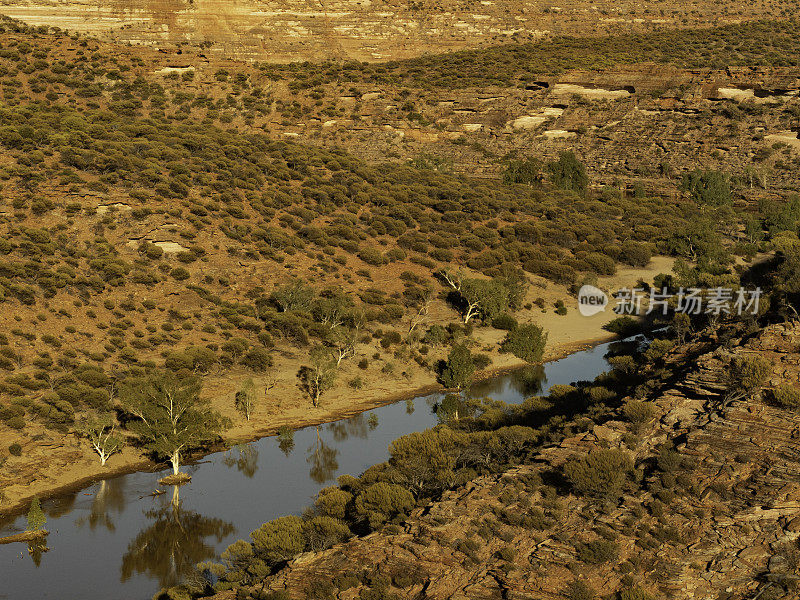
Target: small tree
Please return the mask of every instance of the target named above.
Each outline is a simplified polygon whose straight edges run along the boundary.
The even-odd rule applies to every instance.
[[[562,189],[574,191],[580,193],[584,193],[588,184],[588,179],[585,167],[577,158],[573,152],[565,151],[560,154],[559,160],[548,164],[548,166],[553,184]]]
[[[508,163],[503,175],[503,182],[507,184],[525,184],[530,186],[541,181],[541,172],[542,162],[535,158],[530,158],[522,160],[513,160]]]
[[[255,400],[255,385],[252,379],[248,378],[243,382],[240,390],[236,392],[235,399],[235,408],[249,421],[254,408]]]
[[[27,517],[27,531],[38,531],[42,529],[46,523],[46,516],[42,510],[38,496],[35,496],[32,501]]]
[[[344,359],[353,356],[355,353],[358,333],[356,329],[346,328],[338,327],[340,328],[333,329],[327,337],[327,343],[329,344],[336,362],[337,368]]]
[[[467,324],[473,318],[478,316],[484,320],[490,320],[507,310],[509,306],[509,290],[503,282],[497,279],[466,279],[462,281],[459,293],[463,308],[464,323]]]
[[[272,299],[282,312],[293,310],[305,311],[310,309],[315,295],[315,290],[298,279],[275,289],[272,295]]]
[[[298,373],[301,388],[312,400],[313,406],[318,406],[320,398],[324,392],[332,388],[335,382],[337,367],[337,362],[328,348],[317,346],[310,351],[309,356],[309,365],[303,366]]]
[[[332,329],[334,329],[342,325],[347,321],[351,319],[353,308],[353,302],[351,298],[343,293],[335,292],[325,292],[323,296],[317,299],[314,303],[312,309],[312,315],[316,320]]]
[[[732,203],[731,191],[728,177],[724,173],[717,171],[710,171],[697,170],[683,175],[681,186],[682,190],[689,192],[693,200],[700,205],[706,205],[717,206],[728,205]]]
[[[229,424],[220,414],[210,408],[210,402],[200,398],[202,383],[198,377],[192,376],[182,378],[171,372],[161,370],[144,377],[130,380],[124,384],[120,392],[120,400],[125,410],[136,418],[130,423],[130,429],[137,434],[146,449],[169,460],[176,475],[179,471],[182,453],[191,448],[197,447],[219,435]]]
[[[75,430],[82,436],[88,439],[93,449],[98,455],[103,466],[112,455],[121,451],[124,445],[124,440],[123,436],[116,432],[116,421],[114,417],[111,413],[105,413],[97,416],[91,415],[83,417],[78,423]]]
[[[501,347],[502,351],[511,353],[515,356],[530,363],[536,363],[541,362],[544,352],[547,340],[547,333],[540,327],[532,323],[517,327],[508,333]]]
[[[685,341],[686,337],[692,333],[692,325],[691,318],[685,313],[679,312],[674,315],[672,322],[672,327],[678,343],[682,345]]]
[[[459,389],[467,387],[471,384],[475,369],[473,359],[470,351],[464,344],[458,344],[451,349],[446,362],[441,372],[440,380],[443,385],[448,388],[455,388]]]

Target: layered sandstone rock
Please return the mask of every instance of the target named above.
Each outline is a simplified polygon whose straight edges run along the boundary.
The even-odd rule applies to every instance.
[[[627,423],[613,419],[541,452],[533,464],[516,467],[499,476],[482,477],[415,512],[400,532],[385,530],[324,551],[300,556],[266,582],[265,589],[288,591],[292,598],[304,598],[315,581],[368,572],[404,583],[390,589],[402,598],[515,599],[563,598],[567,584],[579,578],[605,596],[636,579],[653,592],[677,599],[750,598],[774,584],[797,579],[797,542],[800,532],[800,414],[776,408],[758,398],[727,402],[726,365],[732,356],[758,353],[770,359],[774,367],[770,385],[785,383],[800,385],[800,325],[775,325],[726,351],[710,338],[686,347],[667,360],[673,374],[650,399],[657,408],[656,416],[631,445]],[[538,478],[558,468],[569,456],[599,445],[629,450],[645,479],[640,491],[610,506],[568,494],[556,496]],[[667,441],[690,466],[673,490],[647,485],[661,474],[651,466]],[[616,539],[620,557],[601,565],[582,564],[575,547],[598,538],[598,531]],[[503,512],[535,517],[533,526],[519,527],[503,522]],[[358,598],[359,586],[339,592],[336,598]],[[481,525],[491,521],[499,524],[487,536]],[[235,597],[228,592],[217,595],[218,600]],[[516,555],[502,552],[506,548],[516,548]]]

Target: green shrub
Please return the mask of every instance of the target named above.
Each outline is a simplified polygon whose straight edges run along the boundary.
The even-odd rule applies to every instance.
[[[13,456],[18,457],[22,455],[22,448],[20,444],[18,443],[13,443],[8,447],[9,453]]]
[[[378,249],[371,247],[366,247],[359,251],[357,255],[363,262],[373,266],[379,266],[387,262],[384,256]]]
[[[339,520],[330,516],[317,516],[303,522],[302,527],[302,533],[305,540],[306,549],[313,551],[320,551],[330,547],[333,545],[344,541],[351,536],[351,532],[347,526]]]
[[[260,347],[254,347],[247,352],[241,361],[243,365],[252,370],[258,372],[263,372],[272,367],[273,363],[272,357],[270,353],[266,348]]]
[[[497,551],[497,555],[499,559],[511,562],[516,558],[517,553],[517,549],[511,546],[506,546]]]
[[[628,337],[640,333],[642,329],[641,323],[640,321],[629,316],[621,316],[623,317],[618,317],[603,325],[602,328],[609,332],[617,334],[623,337]]]
[[[213,365],[217,363],[218,359],[217,353],[207,347],[190,346],[182,351],[169,352],[165,360],[165,367],[171,370],[178,371],[184,369],[194,372],[201,373],[205,373],[209,371]]]
[[[513,331],[518,327],[518,323],[516,319],[511,315],[507,313],[503,313],[492,320],[492,326],[496,329],[509,331]]]
[[[651,342],[643,354],[645,359],[649,362],[656,362],[662,359],[675,345],[675,340],[657,339]]]
[[[478,353],[473,355],[473,363],[476,370],[481,370],[485,369],[491,365],[491,359],[487,354]]]
[[[9,427],[16,430],[23,430],[26,424],[24,418],[19,416],[15,416],[5,421],[5,424]]]
[[[634,586],[620,591],[619,596],[619,600],[654,600],[653,596],[647,592],[642,588],[638,586]]]
[[[589,564],[599,564],[609,562],[617,558],[619,553],[619,547],[615,542],[601,538],[580,546],[577,553],[577,557],[579,561]]]
[[[800,408],[800,389],[791,385],[782,385],[772,391],[772,397],[774,402],[779,406],[783,408],[795,410]]]
[[[632,240],[626,240],[622,245],[619,260],[632,266],[639,267],[644,267],[649,264],[652,254],[648,245],[643,243],[636,242]]]
[[[346,509],[349,503],[353,498],[352,494],[338,487],[334,486],[320,490],[315,504],[315,508],[320,515],[341,519],[345,518]]]
[[[731,361],[728,372],[728,383],[730,392],[742,395],[750,395],[760,390],[766,382],[772,370],[772,365],[770,361],[764,357],[757,355],[744,356],[736,357]]]
[[[272,564],[289,559],[302,552],[305,547],[305,541],[302,530],[303,520],[296,516],[284,516],[263,524],[260,528],[252,532],[251,536],[256,554]]]
[[[183,281],[189,279],[190,275],[189,271],[182,267],[176,267],[170,271],[170,275],[175,279],[179,281]]]
[[[575,580],[568,585],[565,593],[569,600],[595,600],[596,594],[594,590],[587,584],[579,580]]]
[[[371,528],[375,528],[397,515],[407,513],[415,504],[413,495],[405,488],[401,486],[384,482],[378,482],[368,487],[356,497],[355,504],[356,513],[367,520]]]
[[[620,450],[614,449],[598,449],[590,452],[586,455],[569,459],[563,467],[564,474],[577,493],[591,496],[612,498],[620,495],[627,480],[633,469],[633,465],[627,454]]]
[[[458,344],[452,348],[442,369],[440,375],[440,382],[447,388],[464,388],[470,386],[475,371],[475,367],[470,350],[464,344]]]
[[[623,413],[634,425],[639,426],[650,421],[653,417],[655,413],[655,409],[653,405],[649,403],[635,400],[630,400],[623,406]]]
[[[547,333],[540,327],[532,323],[517,327],[508,333],[501,346],[501,351],[511,353],[515,356],[530,363],[537,363],[541,361],[543,356],[547,340]]]

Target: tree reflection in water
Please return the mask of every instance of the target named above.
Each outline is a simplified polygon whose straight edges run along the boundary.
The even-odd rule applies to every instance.
[[[338,469],[338,450],[325,444],[321,436],[321,429],[317,425],[316,430],[315,442],[309,447],[307,461],[311,466],[309,473],[312,480],[318,484],[322,484],[333,479],[335,473]]]
[[[117,514],[121,514],[124,510],[126,505],[125,485],[126,479],[122,476],[109,480],[101,480],[97,492],[93,500],[89,515],[78,518],[75,523],[80,527],[88,523],[91,530],[95,530],[98,525],[105,527],[110,532],[114,532],[116,527],[111,515],[112,511]]]
[[[332,434],[335,442],[341,442],[351,438],[367,439],[369,430],[365,413],[361,413],[353,417],[328,424],[327,428]]]
[[[515,384],[524,397],[540,394],[546,381],[544,366],[540,364],[535,365],[529,365],[513,372],[512,377]],[[486,395],[491,397],[490,393]]]
[[[62,497],[58,497],[48,500],[42,504],[42,508],[49,519],[56,519],[70,512],[73,508],[79,494],[77,492]]]
[[[50,549],[47,546],[47,538],[45,538],[28,543],[28,551],[34,564],[37,568],[41,565],[42,555]]]
[[[230,468],[235,466],[237,470],[243,474],[248,478],[252,478],[258,470],[258,459],[259,455],[257,447],[251,444],[240,444],[235,446],[235,450],[239,453],[237,458],[230,450],[223,459],[223,463]]]
[[[214,536],[218,543],[237,531],[234,525],[220,519],[205,517],[193,511],[181,509],[178,486],[174,486],[171,504],[146,512],[146,516],[153,521],[151,525],[139,533],[131,543],[122,559],[121,572],[121,581],[126,581],[136,574],[141,573],[157,579],[161,587],[169,587],[179,585],[185,576],[193,572],[196,564],[216,557],[215,546],[206,543],[205,538]]]
[[[277,439],[279,448],[284,454],[288,458],[295,446],[294,437],[294,432],[286,427],[282,432],[280,429]]]

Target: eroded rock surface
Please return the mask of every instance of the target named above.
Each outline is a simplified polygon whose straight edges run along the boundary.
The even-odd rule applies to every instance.
[[[316,581],[365,572],[382,574],[396,582],[391,590],[402,598],[515,599],[563,598],[566,586],[578,578],[605,595],[630,584],[631,574],[653,593],[679,599],[751,598],[768,584],[797,577],[800,524],[800,414],[774,407],[759,398],[727,402],[726,365],[732,356],[758,353],[770,359],[774,368],[769,384],[800,385],[800,325],[773,325],[746,341],[738,340],[731,350],[723,350],[713,338],[687,345],[667,360],[674,376],[649,399],[657,409],[654,417],[631,442],[630,424],[612,418],[539,453],[533,463],[514,468],[501,475],[481,477],[424,508],[417,509],[401,531],[384,530],[322,552],[303,554],[266,582],[265,589],[287,590],[292,598],[304,598]],[[589,500],[540,484],[570,456],[601,445],[629,450],[643,479],[640,489],[611,504]],[[620,556],[603,564],[589,565],[575,548],[602,537],[616,540]],[[676,449],[687,469],[668,474],[652,467],[666,442]],[[359,586],[340,591],[337,598],[358,598]],[[230,591],[217,595],[218,600],[235,597]]]

